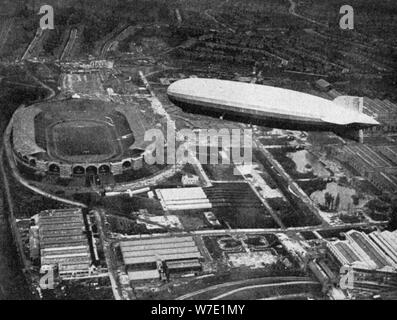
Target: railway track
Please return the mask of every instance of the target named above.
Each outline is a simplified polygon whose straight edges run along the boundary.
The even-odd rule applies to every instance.
[[[13,19],[7,19],[3,24],[0,31],[0,54],[2,54],[5,45],[7,41],[8,36],[12,26],[13,26]]]
[[[101,48],[99,57],[102,59],[105,59],[107,54],[110,49],[114,44],[117,40],[119,36],[123,34],[128,28],[133,27],[129,25],[123,25],[117,29],[114,31],[113,31],[109,37],[102,46]]]
[[[44,34],[44,31],[39,27],[36,32],[35,36],[34,37],[28,46],[21,58],[21,60],[26,60],[30,58],[31,58],[34,53],[35,49],[37,49],[37,46],[42,38]]]
[[[274,277],[270,278],[265,276],[264,278],[248,279],[236,281],[218,284],[186,294],[175,299],[178,300],[184,300],[192,298],[198,295],[223,288],[226,288],[239,285],[250,284],[255,285],[253,284],[263,281],[278,281],[275,283],[271,283],[259,284],[261,285],[271,285],[275,286],[278,283],[291,283],[299,281],[300,282],[314,282],[310,278],[300,277]]]
[[[76,28],[72,28],[69,33],[69,36],[66,44],[64,48],[61,53],[59,60],[62,61],[68,58],[70,55],[78,37],[78,29]]]

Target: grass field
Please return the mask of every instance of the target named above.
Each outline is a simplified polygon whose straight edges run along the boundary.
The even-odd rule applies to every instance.
[[[55,153],[59,158],[74,160],[81,159],[87,160],[94,157],[96,161],[102,159],[106,159],[110,158],[120,151],[116,140],[116,134],[110,126],[99,122],[77,121],[75,122],[66,122],[53,127],[53,137]]]

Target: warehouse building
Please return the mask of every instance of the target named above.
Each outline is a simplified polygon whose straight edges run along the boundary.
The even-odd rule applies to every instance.
[[[208,209],[212,207],[210,202],[205,193],[201,187],[192,187],[190,188],[181,188],[159,189],[155,190],[156,194],[159,199],[162,206],[164,210],[168,211],[183,210]]]
[[[383,251],[393,262],[395,264],[397,264],[397,232],[384,231],[382,232],[377,231],[372,233],[369,236]]]
[[[397,188],[397,148],[394,146],[380,146],[374,147],[361,144],[351,144],[334,150],[336,158],[340,161],[347,164],[352,167],[375,186],[378,190],[393,193]]]
[[[390,266],[394,267],[396,266],[382,251],[368,236],[368,235],[362,232],[351,230],[345,234],[347,239],[356,252],[359,252],[364,261],[369,265],[373,262],[375,263],[376,269],[381,269],[385,267]]]
[[[338,262],[340,266],[345,265],[355,266],[355,267],[372,270],[379,270],[396,271],[397,267],[397,232],[392,233],[387,231],[381,232],[377,231],[370,234],[370,235],[355,230],[351,230],[345,234],[346,240],[341,242],[340,240],[327,243],[327,247],[331,256]]]
[[[185,237],[176,237],[142,238],[124,241],[120,242],[120,249],[130,280],[137,280],[161,278],[163,273],[168,273],[184,272],[188,271],[192,272],[201,270],[201,262],[202,256],[196,244],[190,235]]]
[[[349,244],[347,241],[341,241],[337,240],[339,241],[329,242],[328,241],[327,246],[332,255],[334,256],[341,266],[344,265],[352,265],[361,261],[360,257],[356,254],[354,250]]]
[[[90,274],[91,259],[89,245],[87,237],[81,209],[61,209],[57,210],[48,210],[40,212],[38,216],[38,236],[40,252],[41,272],[45,274],[49,270],[58,270],[59,278],[66,278],[84,276]]]
[[[364,96],[364,105],[363,112],[375,118],[381,125],[381,126],[374,127],[366,129],[367,132],[375,132],[380,131],[384,133],[393,133],[397,132],[397,105],[388,100],[372,99]]]

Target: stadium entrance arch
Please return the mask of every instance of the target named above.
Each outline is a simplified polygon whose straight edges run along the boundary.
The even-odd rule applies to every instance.
[[[110,172],[110,167],[107,165],[101,165],[98,170],[99,174],[109,174]]]
[[[50,164],[49,168],[49,172],[52,173],[59,173],[60,171],[60,167],[56,164],[52,163],[54,164]]]
[[[92,166],[88,166],[86,169],[86,174],[89,175],[97,175],[98,171],[97,167],[90,165]]]
[[[78,175],[84,175],[85,173],[85,168],[81,166],[75,166],[73,169],[73,174]]]
[[[122,165],[122,166],[124,170],[131,168],[132,165],[130,161],[124,161]]]

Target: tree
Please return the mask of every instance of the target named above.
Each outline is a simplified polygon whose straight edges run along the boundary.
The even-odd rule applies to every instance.
[[[396,230],[397,228],[397,197],[394,197],[391,201],[391,208],[390,219],[389,226],[392,230]]]
[[[377,211],[380,212],[385,212],[389,210],[390,206],[390,205],[383,201],[379,199],[373,199],[369,201],[366,206],[373,212]]]
[[[359,206],[359,197],[357,195],[353,195],[351,196],[353,201],[353,205],[357,206],[358,204]]]
[[[335,199],[334,206],[334,210],[337,211],[339,207],[340,203],[340,194],[338,193]]]
[[[327,209],[331,209],[332,208],[333,200],[334,202],[334,197],[328,192],[327,191],[324,195],[325,201],[325,206]]]

